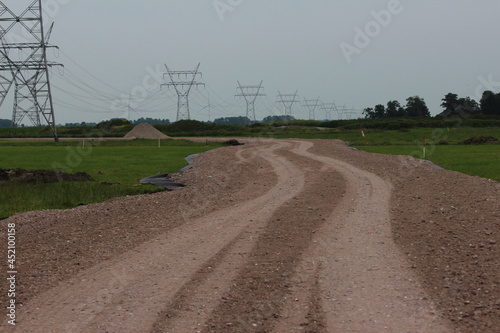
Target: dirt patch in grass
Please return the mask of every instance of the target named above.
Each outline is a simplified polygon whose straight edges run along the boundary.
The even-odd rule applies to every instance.
[[[479,144],[496,143],[500,141],[496,138],[492,136],[481,136],[479,137],[474,137],[463,141],[458,144],[464,145]]]
[[[36,170],[14,169],[0,169],[0,182],[9,181],[13,181],[25,183],[52,183],[60,181],[93,181],[94,179],[88,174],[84,172],[79,172],[71,174],[66,173],[57,171],[47,170]]]

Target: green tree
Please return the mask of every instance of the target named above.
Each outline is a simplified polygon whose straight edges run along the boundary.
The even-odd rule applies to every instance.
[[[459,98],[457,94],[449,93],[441,100],[443,101],[441,105],[444,109],[444,110],[439,116],[445,117],[453,115],[465,115],[476,114],[480,112],[479,104],[474,100],[469,97]]]
[[[280,116],[268,116],[263,119],[263,121],[264,123],[269,122],[283,122],[296,120],[294,119],[296,118],[290,115],[282,115]]]
[[[114,118],[106,121],[103,121],[96,125],[97,128],[102,129],[109,129],[113,127],[119,127],[129,125],[131,125],[130,121],[126,120],[128,119],[118,118]]]
[[[389,101],[387,104],[386,112],[386,116],[390,118],[399,117],[403,117],[405,116],[405,112],[404,108],[401,107],[400,103],[396,100],[392,101]]]
[[[374,110],[375,114],[375,118],[378,119],[384,118],[386,115],[386,113],[385,106],[381,104],[377,104],[379,105],[376,105]]]
[[[247,125],[252,123],[252,121],[247,117],[240,116],[238,117],[230,117],[218,118],[214,120],[214,124],[221,125]]]
[[[441,108],[442,106],[444,110],[442,114],[440,115],[446,116],[454,114],[457,114],[457,111],[459,104],[458,94],[449,93],[445,95],[446,96],[442,99]]]
[[[167,132],[174,132],[172,133],[181,132],[198,132],[213,129],[214,125],[195,120],[180,120],[176,122],[171,124],[164,127],[165,128]]]
[[[464,97],[466,98],[459,98],[458,102],[457,113],[462,115],[466,115],[479,114],[480,112],[480,107],[477,101],[474,100],[469,97]]]
[[[490,91],[484,91],[482,97],[480,101],[480,107],[481,113],[485,114],[486,115],[500,115],[500,93],[496,94],[494,92]]]
[[[366,119],[375,119],[376,117],[375,118],[375,113],[373,108],[366,108],[363,110],[363,114],[364,114]]]
[[[418,96],[415,96],[407,98],[407,103],[405,108],[406,112],[407,115],[411,117],[429,117],[431,116],[428,108],[426,104],[424,99]]]

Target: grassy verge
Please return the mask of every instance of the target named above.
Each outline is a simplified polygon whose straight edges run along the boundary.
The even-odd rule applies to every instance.
[[[356,145],[416,145],[421,144],[424,136],[429,144],[437,143],[442,140],[446,141],[451,144],[456,144],[472,137],[488,136],[493,136],[500,139],[500,127],[485,127],[481,128],[465,127],[445,129],[430,128],[416,128],[400,130],[388,130],[370,129],[364,130],[365,138],[361,135],[361,130],[351,130],[329,129],[324,130],[316,129],[291,129],[289,128],[277,129],[269,137],[280,138],[326,139],[338,139],[350,142]]]
[[[81,142],[68,143],[32,142],[0,142],[0,168],[7,169],[21,168],[29,170],[48,170],[59,169],[65,172],[86,172],[94,178],[94,182],[63,182],[47,184],[29,184],[17,182],[0,183],[0,218],[4,218],[16,213],[34,210],[71,208],[81,204],[101,202],[114,197],[147,193],[158,191],[157,187],[140,185],[139,180],[145,177],[161,173],[177,172],[181,168],[187,164],[184,158],[189,155],[203,152],[221,146],[217,144],[204,145],[185,141],[163,140],[160,148],[157,141],[151,140],[135,140],[123,142],[86,143],[84,147]]]
[[[426,146],[426,154],[425,158],[446,169],[457,171],[471,175],[492,179],[500,182],[500,144],[474,145],[457,145],[461,142],[473,137],[490,136],[500,139],[500,127],[458,127],[456,128],[415,128],[399,130],[364,129],[365,137],[361,136],[361,130],[317,129],[296,129],[288,128],[276,129],[272,136],[276,138],[332,139],[347,141],[355,145],[358,149],[374,153],[401,155],[409,155],[419,158],[423,158],[423,140],[425,136]],[[446,141],[450,145],[439,145],[439,141]]]
[[[500,144],[487,144],[485,145],[432,145],[427,147],[425,159],[429,160],[438,165],[446,169],[457,171],[467,174],[500,181]],[[415,145],[398,145],[376,146],[368,146],[357,146],[358,149],[369,152],[396,155],[411,155],[417,158],[423,158],[423,148]]]

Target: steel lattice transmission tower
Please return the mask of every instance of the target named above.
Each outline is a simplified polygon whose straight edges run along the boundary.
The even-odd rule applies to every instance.
[[[340,120],[344,120],[344,116],[346,115],[346,105],[344,105],[338,110],[339,118]]]
[[[278,90],[278,96],[276,97],[280,99],[275,103],[281,103],[284,107],[284,115],[292,115],[292,108],[295,103],[299,103],[298,96],[298,91],[295,92],[295,94],[281,94]]]
[[[197,81],[197,78],[203,76],[198,70],[200,66],[199,63],[195,70],[187,71],[171,71],[165,63],[167,71],[163,76],[169,76],[171,83],[162,84],[161,86],[174,87],[177,93],[178,97],[177,117],[177,121],[182,120],[190,120],[189,95],[193,86],[205,86],[205,84]]]
[[[347,119],[350,120],[351,120],[353,116],[357,113],[354,107],[354,106],[350,109],[345,109],[345,107],[344,105],[345,112],[347,116]]]
[[[58,141],[49,76],[49,67],[62,65],[47,60],[47,48],[58,48],[49,44],[53,23],[46,36],[44,30],[42,4],[42,0],[35,0],[20,16],[16,15],[0,0],[0,38],[1,42],[0,57],[0,106],[2,105],[13,84],[15,88],[12,122],[14,127],[19,126],[25,117],[28,117],[35,126],[41,126],[41,115],[52,130],[56,141]],[[21,38],[12,31],[19,26],[22,32],[22,42],[16,41]]]
[[[334,102],[332,103],[323,103],[320,110],[325,111],[326,120],[331,120],[332,114],[333,111],[337,111],[337,108],[335,103]]]
[[[261,92],[261,89],[263,89],[262,85],[263,81],[261,81],[259,85],[252,85],[242,86],[238,80],[238,88],[241,92],[234,97],[244,97],[247,105],[246,116],[251,121],[256,122],[255,107],[255,102],[258,97],[262,97],[267,95]]]
[[[310,100],[304,99],[304,104],[301,106],[306,107],[309,113],[309,120],[315,120],[315,110],[319,107],[321,106],[320,98],[319,96],[317,100]]]

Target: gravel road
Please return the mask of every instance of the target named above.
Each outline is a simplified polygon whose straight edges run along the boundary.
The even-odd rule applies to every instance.
[[[7,224],[15,222],[18,244],[17,326],[10,326],[4,318],[0,324],[0,332],[367,332],[492,332],[500,329],[499,259],[500,225],[499,182],[434,169],[426,163],[404,156],[388,156],[364,153],[350,148],[340,141],[247,139],[246,145],[210,151],[197,157],[193,168],[174,178],[188,186],[169,192],[113,199],[104,203],[84,206],[68,210],[23,213],[2,221],[2,239],[6,239]],[[1,285],[2,301],[7,302],[7,283]],[[2,261],[2,281],[8,269]]]

